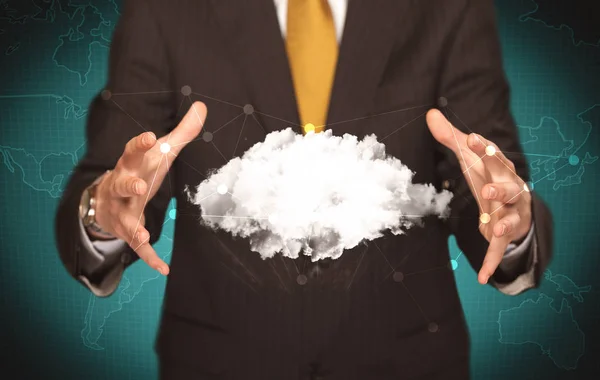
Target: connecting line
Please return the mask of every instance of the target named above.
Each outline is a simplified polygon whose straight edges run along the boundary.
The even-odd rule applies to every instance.
[[[414,303],[425,320],[429,323],[430,321],[425,314],[423,310],[410,291],[406,285],[402,280],[401,282],[400,282],[402,286],[403,286],[407,293]]]
[[[219,99],[206,95],[195,92],[192,92],[192,94],[209,99],[213,100],[217,102],[229,105],[235,107],[243,109],[243,106],[232,103]]]
[[[480,161],[482,160],[484,156],[486,156],[485,152],[484,155],[480,157],[473,163],[462,172],[462,174],[465,174],[466,172]]]
[[[396,267],[392,267],[392,271],[387,274],[381,281],[381,283],[382,283],[399,268],[406,262],[411,254],[411,253],[415,252],[417,253],[421,251],[427,244],[427,242],[422,245],[415,251],[411,251],[404,256],[400,262]]]
[[[233,157],[234,159],[236,151],[239,145],[240,140],[243,133],[244,128],[247,120],[247,115],[245,115],[244,118],[242,125],[239,132],[235,147],[233,153]]]
[[[232,119],[221,126],[213,132],[212,132],[214,136],[217,132],[218,132],[223,128],[239,118],[241,116],[245,114],[243,113],[240,114],[236,116]]]
[[[198,112],[194,106],[194,104],[190,96],[187,97],[190,102],[190,104],[194,111],[201,125],[201,127],[204,127],[204,123],[198,113]]]
[[[182,97],[179,108],[177,113],[179,114],[179,111],[180,113],[182,107],[185,100],[185,97]],[[168,134],[166,143],[169,144],[170,137],[172,132]],[[186,143],[182,143],[181,144],[177,144],[177,145],[181,145]]]
[[[220,130],[234,121],[244,114],[244,113],[238,115],[232,119],[228,121],[213,132],[211,133],[214,135]],[[177,143],[179,144],[172,145],[172,147],[176,147],[182,145],[188,144],[199,140],[203,138],[199,136],[199,137],[196,138],[187,142]]]
[[[202,216],[204,217],[208,217],[223,218],[227,218],[227,217],[235,219],[247,219],[258,220],[256,219],[268,220],[268,217],[259,217],[241,216],[221,215],[214,215],[206,214]]]
[[[569,163],[568,163],[549,173],[545,176],[534,182],[533,183],[534,185],[546,178],[555,173],[559,170],[569,165]],[[491,215],[499,209],[504,206],[508,203],[513,199],[520,195],[522,193],[526,191],[527,190],[523,189],[522,190],[510,199],[504,204],[500,206],[489,215]]]
[[[410,124],[424,115],[425,115],[426,112],[423,112],[423,113],[407,122],[392,132],[367,148],[368,149],[372,148],[372,147],[386,139],[392,135],[398,132]]]
[[[448,265],[442,265],[444,266],[439,266],[431,268],[409,273],[404,274],[405,277],[408,276],[425,273],[437,270],[444,269],[448,269]]]
[[[565,167],[571,165],[568,163],[559,168],[554,170],[538,180],[532,183],[534,184],[534,185],[543,180],[551,175],[556,173],[559,170]]]
[[[173,192],[172,187],[170,173],[170,169],[168,161],[168,158],[165,154],[165,160],[166,170],[167,168],[166,176],[168,177],[169,189],[169,194],[172,198],[173,195]]]
[[[281,121],[294,126],[298,127],[302,127],[301,125],[284,119],[268,114],[254,110],[254,113],[270,118]]]
[[[220,260],[220,264],[227,269],[237,278],[244,284],[250,288],[253,292],[258,294],[258,292],[249,284],[243,279],[232,269],[224,263],[221,261]]]
[[[503,154],[506,152],[500,150],[493,155],[504,165],[516,176],[520,178],[518,174],[511,168],[506,164],[502,158],[498,156],[498,153]],[[472,133],[474,133],[456,114],[449,106],[448,108],[450,111],[461,123],[466,128]],[[475,133],[475,135],[478,139],[479,141],[485,145],[488,145],[483,141],[481,141],[478,134]],[[507,152],[510,153],[516,153],[514,152]]]
[[[117,96],[136,95],[141,95],[154,94],[158,94],[173,93],[177,91],[167,90],[163,90],[165,91],[161,91],[141,92],[121,93],[111,93],[111,96]]]
[[[374,240],[373,242],[377,249],[384,258],[387,263],[394,272],[395,270],[395,269],[387,258],[383,252]]]
[[[211,143],[215,150],[219,153],[226,163],[228,162],[227,158],[225,156],[218,148],[214,142],[215,141],[211,141]]]
[[[162,159],[166,156],[162,155],[160,160],[151,183],[149,190],[147,191],[147,195],[145,200],[144,205],[142,210],[145,209],[146,206],[148,202],[159,170],[162,163]],[[143,210],[140,215],[137,222],[135,229],[134,228],[132,239],[130,243],[130,247],[132,245],[134,240],[137,235],[137,231],[141,222],[141,220],[143,216]],[[146,242],[142,242],[134,251],[136,251],[143,244]]]
[[[252,116],[256,122],[261,128],[266,135],[267,131],[263,125],[258,121],[258,119],[254,113],[252,113]]]
[[[325,127],[330,127],[334,125],[356,121],[358,121],[366,119],[373,118],[385,115],[401,112],[431,106],[430,104],[426,104],[426,105],[415,106],[397,110],[389,111],[373,115],[369,115],[341,121],[339,121],[331,123],[325,125]]]
[[[215,194],[217,193],[215,192],[212,193],[206,196],[198,201],[199,202],[203,201],[209,198]]]
[[[183,163],[207,180],[212,184],[217,186],[220,185],[216,183],[193,166],[179,156],[178,156],[171,152],[168,153],[171,154],[176,157],[179,161]],[[225,193],[230,195],[234,198],[241,200],[242,199],[234,195],[230,192]]]
[[[149,132],[145,127],[132,116],[126,111],[116,102],[111,98],[110,100],[123,112],[129,117],[139,126],[146,132]]]
[[[357,273],[368,250],[369,250],[369,246],[367,246],[364,250],[360,258],[356,268],[354,272],[351,280],[348,286],[347,285],[347,290],[349,290],[355,279]]]
[[[504,154],[514,154],[530,156],[534,156],[550,158],[561,158],[562,156],[558,155],[560,156],[541,154],[532,153],[520,152],[515,152],[503,151]]]
[[[479,210],[481,212],[485,211],[482,208],[479,198],[477,189],[475,189],[475,187],[474,182],[470,173],[467,169],[467,173],[469,178],[471,182],[471,187],[476,191],[472,191],[475,195]],[[451,130],[458,149],[460,153],[462,161],[466,163],[462,149],[458,141],[454,128],[448,120],[448,125]]]

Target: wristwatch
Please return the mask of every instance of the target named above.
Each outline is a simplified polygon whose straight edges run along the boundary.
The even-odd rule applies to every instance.
[[[86,230],[96,239],[105,240],[114,239],[115,237],[111,234],[103,230],[96,222],[96,207],[97,203],[96,198],[97,188],[103,177],[111,171],[108,171],[99,177],[88,187],[83,192],[79,206],[79,215]]]

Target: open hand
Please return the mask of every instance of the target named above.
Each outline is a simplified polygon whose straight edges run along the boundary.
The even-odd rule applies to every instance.
[[[495,271],[502,259],[509,244],[513,241],[517,241],[525,237],[531,227],[532,222],[531,207],[531,195],[526,183],[516,174],[514,165],[501,151],[496,144],[475,133],[467,135],[453,126],[439,110],[433,109],[427,113],[427,123],[434,138],[439,142],[453,151],[459,162],[467,183],[478,204],[480,215],[479,230],[489,243],[489,247],[478,275],[478,281],[483,284],[487,283],[488,279]]]
[[[97,191],[96,221],[103,230],[124,241],[150,266],[164,275],[168,275],[169,267],[157,254],[150,244],[150,234],[144,227],[144,210],[149,200],[153,198],[165,178],[172,163],[179,153],[187,144],[198,136],[202,128],[207,112],[206,106],[200,102],[194,102],[180,123],[171,133],[158,139],[152,132],[145,132],[133,138],[127,143],[123,153],[113,170],[104,176],[98,186]]]

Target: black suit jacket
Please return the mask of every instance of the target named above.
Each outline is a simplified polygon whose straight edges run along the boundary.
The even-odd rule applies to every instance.
[[[218,168],[262,139],[271,131],[291,127],[300,133],[299,120],[289,67],[272,0],[141,0],[126,2],[113,39],[107,91],[93,101],[87,127],[87,153],[76,168],[63,197],[56,219],[58,248],[69,274],[98,284],[120,274],[137,256],[128,248],[118,262],[109,262],[92,273],[82,273],[81,259],[85,249],[79,236],[77,209],[81,192],[98,176],[115,165],[127,141],[147,129],[161,136],[169,133],[192,100],[204,100],[209,110],[203,133],[212,132],[189,144],[177,159],[161,189],[146,209],[146,225],[154,241],[159,238],[168,201],[177,198],[177,214],[171,268],[168,278],[162,320],[156,346],[163,379],[298,379],[318,375],[337,379],[468,378],[469,341],[449,259],[447,240],[452,233],[473,267],[479,270],[488,244],[478,231],[478,211],[454,156],[431,137],[423,115],[430,107],[441,106],[459,130],[476,132],[495,142],[511,158],[522,178],[529,178],[509,106],[509,91],[503,71],[492,0],[350,0],[329,109],[328,126],[336,136],[348,133],[361,137],[375,132],[389,152],[416,172],[414,181],[448,186],[455,194],[449,220],[430,218],[404,235],[389,234],[345,252],[340,259],[318,265],[302,258],[293,260],[279,256],[266,261],[250,250],[248,242],[200,226],[199,209],[188,201],[184,188],[201,183],[211,169]],[[551,255],[551,216],[541,200],[534,194],[535,237],[529,257],[517,273],[495,273],[494,285],[510,284],[519,275],[533,269],[536,284]],[[244,115],[242,107],[248,103],[255,108],[253,114]],[[180,89],[189,85],[193,94],[186,98]]]

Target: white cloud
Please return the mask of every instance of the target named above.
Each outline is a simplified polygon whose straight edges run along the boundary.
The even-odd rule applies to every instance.
[[[295,259],[301,252],[312,257],[313,261],[325,258],[338,258],[345,249],[351,249],[364,240],[372,240],[380,237],[385,230],[400,234],[421,221],[421,216],[435,214],[443,217],[447,215],[451,193],[444,190],[438,194],[432,185],[411,183],[414,173],[396,158],[385,154],[385,147],[373,134],[360,141],[354,135],[333,136],[330,131],[305,136],[297,134],[289,129],[269,133],[263,142],[255,144],[241,158],[236,157],[215,172],[198,186],[194,194],[190,194],[190,200],[201,208],[202,222],[213,229],[221,228],[236,236],[248,238],[251,249],[266,259],[278,253]]]

